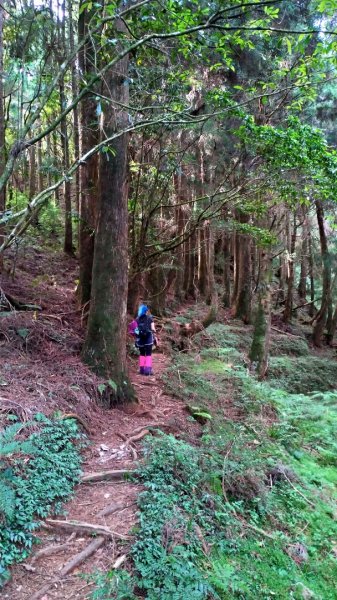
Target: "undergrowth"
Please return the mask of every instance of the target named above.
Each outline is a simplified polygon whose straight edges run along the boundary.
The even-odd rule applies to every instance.
[[[282,375],[275,378],[273,369],[267,382],[259,382],[249,374],[245,353],[249,347],[249,330],[215,324],[199,335],[193,353],[177,355],[167,373],[165,383],[169,390],[189,405],[201,406],[210,414],[197,447],[163,434],[146,442],[144,463],[138,469],[145,491],[139,496],[139,520],[131,553],[132,569],[97,576],[96,589],[92,596],[97,600],[133,600],[144,598],[151,600],[243,600],[300,599],[332,600],[336,599],[337,559],[336,489],[337,485],[337,444],[335,435],[337,423],[337,391],[326,391],[332,381],[326,375],[334,370],[330,362],[306,354],[308,349],[305,341],[292,338],[278,347],[285,355],[273,359]],[[309,386],[304,376],[304,368],[315,383]],[[322,364],[327,369],[320,373]]]
[[[75,421],[71,419],[51,420],[38,413],[33,421],[27,424],[17,423],[7,426],[0,435],[0,587],[9,576],[8,570],[9,566],[26,558],[30,552],[34,541],[34,530],[39,526],[39,520],[45,518],[52,512],[56,513],[60,511],[62,501],[69,497],[80,475],[80,457],[78,443],[82,437],[79,432]],[[23,435],[28,426],[34,431],[24,440]]]

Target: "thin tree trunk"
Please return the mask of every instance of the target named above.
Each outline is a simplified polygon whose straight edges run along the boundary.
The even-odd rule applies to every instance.
[[[314,316],[315,312],[314,299],[315,301],[315,292],[314,269],[314,262],[312,244],[312,240],[310,231],[309,231],[308,236],[308,240],[309,262],[309,266],[310,288],[310,297],[309,314],[312,318]]]
[[[316,316],[313,331],[313,341],[316,347],[320,347],[322,344],[322,339],[325,326],[327,321],[329,304],[331,297],[331,263],[326,233],[325,229],[323,204],[322,201],[316,200],[315,205],[319,231],[321,251],[321,257],[323,270],[322,273],[322,297],[321,306]]]
[[[80,166],[80,212],[79,235],[79,261],[80,271],[79,278],[78,297],[81,305],[85,304],[90,300],[92,276],[98,196],[98,155],[94,155],[87,160],[85,165]],[[99,134],[97,114],[97,105],[94,98],[94,93],[85,96],[81,103],[80,110],[81,136],[81,154],[83,155],[99,142]],[[94,62],[94,50],[89,40],[79,54],[79,67],[83,78],[90,79]],[[80,5],[81,11],[78,24],[79,37],[80,41],[86,36],[91,15],[87,9],[81,10],[84,0]]]
[[[35,197],[36,193],[37,184],[36,171],[36,148],[34,145],[29,148],[29,202]],[[38,219],[38,215],[36,215],[32,221],[32,225],[37,228],[39,224]]]
[[[294,212],[293,219],[293,225],[292,230],[290,235],[290,239],[288,261],[287,288],[287,293],[284,312],[283,317],[283,321],[287,323],[292,320],[293,303],[294,281],[295,275],[294,260],[294,256],[296,244],[297,229],[296,214]]]
[[[252,268],[251,264],[252,260],[251,253],[251,237],[248,235],[236,233],[236,291],[234,306],[234,316],[243,320],[246,324],[250,323],[251,317],[252,289]],[[238,219],[240,223],[249,223],[249,216],[240,213]]]
[[[109,379],[103,398],[104,405],[108,408],[120,403],[134,400],[135,395],[127,374],[126,349],[126,327],[128,272],[128,210],[127,161],[128,135],[124,134],[109,145],[106,152],[102,153],[100,163],[99,192],[99,208],[93,266],[92,288],[88,326],[83,352],[83,359],[99,374]],[[115,109],[116,105],[127,105],[129,101],[128,84],[128,56],[126,56],[105,77],[105,94],[110,96],[116,103],[107,103],[104,113],[103,129],[106,136],[111,136],[115,131],[126,127],[129,118],[125,111]],[[125,31],[125,25],[120,21],[116,21],[116,31]]]
[[[3,68],[3,34],[4,12],[4,8],[0,3],[0,177],[2,176],[5,163],[5,129],[4,106],[4,88],[3,83],[4,79]],[[5,187],[0,190],[0,212],[4,211],[6,207],[6,191]],[[2,245],[4,238],[4,233],[3,228],[0,227],[0,246]],[[2,271],[3,265],[3,257],[1,254],[0,259],[0,272]]]
[[[223,278],[224,292],[222,298],[222,303],[225,308],[230,308],[231,290],[231,273],[230,269],[231,253],[231,242],[229,234],[226,232],[224,232],[223,237],[223,257],[224,263],[223,274]]]
[[[308,223],[307,208],[303,207],[302,213],[303,217],[302,234],[301,254],[300,271],[300,276],[298,288],[298,293],[300,301],[306,302],[307,287],[308,265]]]
[[[72,219],[71,185],[70,180],[66,180],[63,187],[64,191],[65,223],[64,248],[64,252],[71,255],[74,251],[73,242]],[[62,155],[63,168],[66,172],[70,167],[69,147],[69,141],[67,123],[66,117],[61,120],[60,128]],[[62,112],[66,104],[65,85],[64,78],[60,79],[59,93],[60,111]],[[65,29],[65,19],[58,23],[61,30],[61,35],[63,50],[65,53],[67,50],[67,45]],[[62,1],[62,11],[65,15],[65,0]]]
[[[39,192],[43,191],[44,187],[44,181],[42,167],[42,157],[43,153],[42,148],[42,140],[40,140],[37,145],[37,160],[38,180],[38,190]]]
[[[80,155],[79,130],[79,115],[78,106],[77,103],[73,110],[73,124],[74,134],[73,138],[74,144],[74,154],[77,161]],[[73,16],[72,11],[73,1],[68,0],[69,28],[69,49],[72,54],[75,46],[74,35]],[[76,59],[74,60],[71,69],[71,78],[72,98],[75,99],[78,94],[78,72]],[[79,170],[76,170],[75,177],[74,195],[75,197],[75,209],[78,216],[79,214],[80,192],[80,175]]]

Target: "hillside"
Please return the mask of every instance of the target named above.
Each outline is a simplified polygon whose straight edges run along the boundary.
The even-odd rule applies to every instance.
[[[176,325],[202,319],[208,308],[201,304],[181,306],[178,313],[157,322],[163,351],[154,355],[155,377],[146,380],[137,374],[136,359],[130,343],[129,369],[139,397],[139,405],[106,411],[99,407],[100,380],[82,365],[78,354],[83,338],[82,316],[74,301],[76,263],[58,253],[35,248],[18,262],[15,280],[5,279],[7,291],[23,300],[38,304],[42,310],[2,312],[1,319],[1,425],[6,428],[19,420],[35,434],[41,425],[31,423],[37,413],[44,413],[55,423],[66,423],[86,434],[75,445],[82,472],[133,471],[134,475],[115,474],[115,481],[106,481],[102,475],[96,483],[79,483],[60,513],[60,503],[81,475],[70,473],[68,491],[55,488],[56,507],[34,516],[34,520],[56,519],[107,527],[114,535],[91,538],[81,530],[40,526],[33,534],[33,547],[15,555],[9,562],[24,561],[10,567],[11,578],[3,590],[3,597],[13,600],[45,598],[148,599],[313,598],[325,600],[335,599],[336,561],[336,513],[337,457],[335,436],[337,417],[335,384],[337,367],[334,349],[313,350],[303,327],[272,328],[271,353],[268,377],[261,383],[249,372],[247,355],[253,329],[232,318],[227,310],[219,320],[189,339],[187,352],[171,349]],[[92,544],[92,555],[67,569],[70,561]],[[59,467],[56,460],[50,464],[50,486]],[[18,432],[19,440],[27,437],[27,429]],[[18,539],[11,542],[13,548],[22,546]],[[39,252],[39,270],[34,260]],[[32,457],[24,465],[32,465]]]

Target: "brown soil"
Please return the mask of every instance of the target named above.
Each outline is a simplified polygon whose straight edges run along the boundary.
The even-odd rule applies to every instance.
[[[15,280],[5,274],[1,279],[1,288],[22,302],[37,303],[43,309],[39,312],[13,312],[8,316],[0,316],[0,426],[4,425],[6,414],[14,412],[24,419],[29,419],[30,414],[40,411],[48,415],[56,410],[66,413],[76,413],[87,425],[91,431],[90,446],[86,453],[83,471],[87,473],[112,469],[133,469],[141,455],[141,440],[127,446],[124,441],[143,425],[166,422],[165,432],[194,439],[199,435],[201,426],[189,422],[182,403],[166,394],[160,375],[169,367],[169,358],[159,352],[154,355],[155,376],[146,378],[137,374],[137,358],[130,358],[130,376],[138,395],[139,404],[136,408],[106,411],[99,406],[98,378],[81,363],[79,353],[83,340],[83,316],[76,303],[75,288],[77,265],[75,260],[59,254],[32,249],[16,266]],[[115,482],[107,481],[98,483],[78,485],[73,498],[65,507],[66,515],[58,518],[108,526],[113,531],[128,538],[123,541],[117,536],[109,540],[68,576],[60,578],[59,572],[71,558],[92,542],[93,537],[83,534],[70,537],[70,533],[43,528],[36,534],[40,541],[27,561],[13,567],[11,580],[2,591],[2,599],[19,600],[86,599],[94,585],[83,578],[83,573],[91,573],[99,569],[109,572],[119,557],[126,555],[124,566],[128,564],[128,554],[132,538],[132,528],[138,519],[136,502],[141,486],[127,481]],[[37,556],[38,551],[52,545],[51,555]],[[99,513],[109,506],[114,510],[109,515],[100,517]],[[67,546],[58,552],[58,547],[68,542]]]

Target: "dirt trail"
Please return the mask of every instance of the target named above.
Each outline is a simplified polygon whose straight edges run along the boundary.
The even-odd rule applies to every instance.
[[[131,409],[105,411],[99,405],[99,380],[80,360],[79,352],[83,342],[85,322],[76,302],[75,287],[78,268],[77,261],[56,251],[31,246],[17,259],[15,279],[3,272],[0,284],[3,289],[19,300],[41,305],[41,312],[12,312],[0,321],[0,426],[6,426],[6,412],[14,409],[19,418],[26,420],[39,411],[51,416],[56,411],[63,413],[75,413],[88,424],[92,433],[83,466],[84,473],[121,469],[132,470],[142,456],[140,439],[128,445],[124,441],[143,426],[164,423],[164,432],[195,439],[201,427],[188,421],[182,402],[167,395],[161,375],[169,366],[169,358],[157,351],[154,355],[155,376],[148,378],[138,375],[137,357],[129,358],[129,373],[138,395],[139,405]],[[42,543],[36,545],[26,562],[11,567],[11,579],[1,591],[1,599],[16,600],[86,599],[93,588],[81,574],[98,570],[109,571],[120,557],[126,557],[123,564],[127,565],[129,551],[132,541],[132,529],[137,521],[137,498],[142,486],[122,480],[77,485],[73,498],[64,507],[65,514],[57,518],[104,526],[117,533],[111,539],[107,538],[94,553],[66,576],[61,577],[60,572],[72,558],[93,543],[99,545],[96,537],[81,533],[76,535],[56,529],[42,529],[35,533]],[[109,507],[109,514],[102,514]]]
[[[126,555],[125,565],[128,559],[128,553],[132,539],[132,528],[137,521],[136,510],[136,500],[142,486],[125,481],[106,481],[95,483],[77,485],[74,498],[65,506],[66,515],[59,518],[84,522],[106,526],[118,535],[104,543],[95,553],[66,577],[60,578],[59,573],[66,563],[91,543],[93,539],[90,535],[82,534],[71,536],[71,532],[63,532],[59,530],[41,530],[37,533],[41,541],[27,561],[12,568],[12,579],[4,588],[2,597],[12,600],[31,600],[39,598],[46,600],[58,599],[67,600],[74,598],[85,599],[92,588],[81,575],[100,569],[106,571],[110,570],[118,558]],[[154,358],[155,377],[145,378],[137,374],[137,366],[134,360],[131,366],[131,378],[137,390],[140,405],[129,414],[117,409],[105,413],[105,426],[92,437],[83,468],[85,473],[118,469],[133,469],[141,451],[141,441],[135,441],[129,448],[125,443],[125,438],[130,436],[142,426],[164,421],[167,426],[165,430],[174,433],[190,428],[191,424],[186,422],[186,415],[180,402],[166,395],[160,377],[168,362],[164,355],[156,354]],[[52,546],[51,555],[40,555],[40,551]],[[112,512],[106,516],[100,515],[108,507]],[[119,538],[124,535],[126,539]]]

